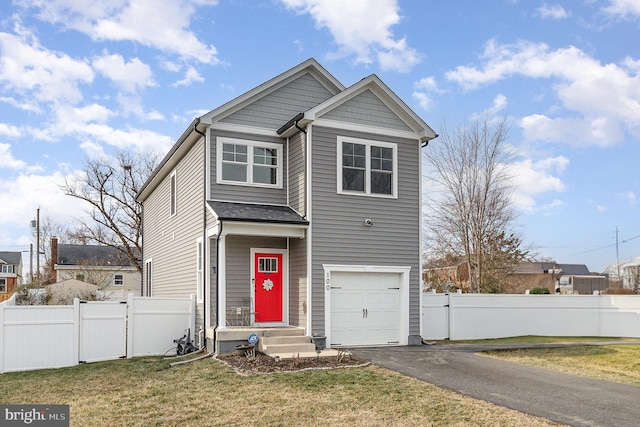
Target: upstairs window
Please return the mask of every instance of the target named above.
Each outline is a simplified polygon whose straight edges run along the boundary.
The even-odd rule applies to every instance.
[[[15,272],[14,265],[8,265],[4,264],[0,266],[0,272],[5,273],[13,273]]]
[[[338,170],[337,193],[375,196],[382,197],[397,197],[397,144],[351,138],[338,137],[337,152]]]
[[[274,187],[282,188],[282,148],[280,144],[218,137],[217,142],[217,183]]]
[[[177,181],[176,172],[174,171],[170,177],[170,215],[172,216],[176,215],[177,211]]]
[[[7,280],[4,278],[0,278],[0,293],[6,293],[7,291]]]

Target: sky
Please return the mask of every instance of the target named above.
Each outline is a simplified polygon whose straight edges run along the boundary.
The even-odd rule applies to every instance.
[[[0,195],[0,250],[26,251],[34,241],[29,224],[39,207],[41,217],[69,227],[86,214],[86,205],[62,193],[60,186],[78,174],[86,160],[109,156],[119,150],[165,153],[195,117],[215,108],[313,56],[346,87],[374,73],[436,131],[485,118],[507,117],[511,126],[508,142],[518,154],[514,177],[517,231],[538,256],[564,263],[586,264],[591,271],[600,271],[617,262],[640,256],[640,9],[640,0],[576,0],[572,1],[496,0],[487,1],[383,0],[3,0],[0,5]]]

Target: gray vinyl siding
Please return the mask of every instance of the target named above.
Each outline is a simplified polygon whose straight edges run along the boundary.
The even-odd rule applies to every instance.
[[[301,132],[289,138],[288,142],[289,156],[289,169],[288,173],[289,181],[289,206],[302,215],[306,215],[305,206],[305,189],[306,175],[304,150],[305,144],[305,134]]]
[[[306,327],[307,315],[307,305],[308,301],[307,294],[307,239],[290,239],[289,256],[289,273],[289,320],[291,325],[296,326]]]
[[[286,123],[300,112],[304,112],[331,97],[332,93],[310,74],[305,74],[300,77],[221,120],[224,123],[252,126],[276,130]]]
[[[419,335],[419,285],[420,237],[419,172],[420,150],[418,141],[314,126],[312,130],[313,139],[312,144],[313,157],[312,170],[312,252],[313,256],[312,271],[313,333],[324,332],[324,290],[323,263],[336,264],[410,266],[410,335]],[[398,199],[337,194],[337,180],[336,147],[338,135],[396,143],[398,159]],[[368,218],[373,221],[373,227],[365,227],[363,221]]]
[[[177,199],[177,214],[170,217],[170,174],[163,180],[144,202],[143,213],[143,262],[152,259],[153,278],[152,297],[188,297],[196,294],[196,249],[196,239],[203,236],[204,180],[203,170],[204,144],[202,138],[186,154],[176,167]],[[202,305],[198,303],[198,324],[202,324]]]
[[[286,249],[287,245],[287,240],[283,238],[255,237],[251,236],[225,236],[226,254],[226,307],[243,306],[249,306],[252,302],[253,294],[251,290],[251,248],[263,248]]]
[[[323,115],[322,118],[345,122],[354,123],[405,131],[411,131],[410,127],[405,123],[391,110],[370,90],[367,90],[357,96]]]
[[[211,131],[211,147],[210,151],[211,155],[210,163],[211,167],[211,193],[209,199],[239,202],[258,203],[262,204],[283,205],[287,204],[287,198],[286,189],[288,184],[287,169],[287,150],[286,141],[278,137],[257,136],[252,134],[223,131],[213,129]],[[226,137],[253,141],[274,143],[282,145],[283,173],[283,188],[268,188],[243,185],[223,184],[216,183],[217,168],[216,137]]]

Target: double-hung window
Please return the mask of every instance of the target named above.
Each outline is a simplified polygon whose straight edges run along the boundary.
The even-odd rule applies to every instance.
[[[282,188],[282,148],[281,144],[221,137],[217,137],[217,183],[260,186]]]
[[[123,286],[124,284],[124,275],[122,274],[114,274],[113,278],[113,282],[114,286]]]
[[[337,192],[344,194],[354,194],[384,197],[397,197],[397,145],[392,143],[343,137],[338,137],[337,146],[337,159],[338,169]]]

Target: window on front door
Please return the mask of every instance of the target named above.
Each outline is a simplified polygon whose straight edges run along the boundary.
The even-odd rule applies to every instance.
[[[219,137],[217,141],[217,183],[273,187],[282,187],[282,148],[279,144]]]
[[[396,145],[384,142],[338,137],[338,193],[375,196],[382,197],[397,197],[397,152]]]
[[[258,272],[263,273],[274,273],[278,272],[278,258],[266,258],[260,257],[258,260]]]

